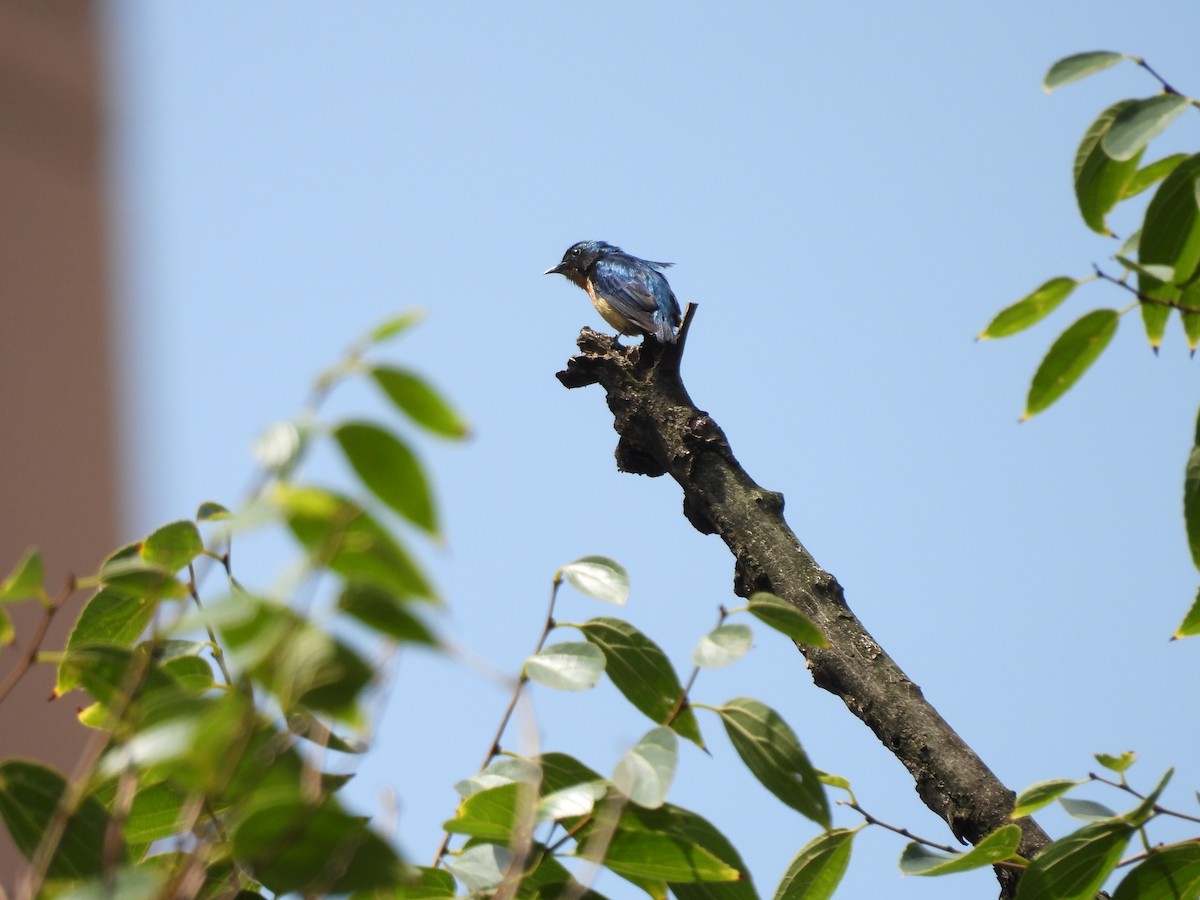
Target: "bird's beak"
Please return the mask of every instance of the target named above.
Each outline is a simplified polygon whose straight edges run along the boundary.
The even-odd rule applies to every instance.
[[[543,274],[559,274],[563,273],[564,269],[564,264],[560,262],[559,264],[546,270]]]

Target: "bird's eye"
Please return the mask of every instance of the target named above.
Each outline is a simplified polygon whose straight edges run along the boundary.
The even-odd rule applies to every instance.
[[[580,255],[581,251],[577,248],[572,248],[569,252],[571,256],[576,257]]]

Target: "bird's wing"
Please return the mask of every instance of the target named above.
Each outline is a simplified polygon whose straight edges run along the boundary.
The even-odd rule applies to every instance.
[[[591,274],[593,289],[621,314],[650,331],[657,330],[653,315],[656,309],[670,309],[675,299],[664,277],[641,260],[625,257],[607,257],[596,262]]]

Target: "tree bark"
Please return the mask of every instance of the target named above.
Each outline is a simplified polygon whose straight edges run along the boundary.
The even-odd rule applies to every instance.
[[[755,591],[768,591],[792,603],[820,628],[831,644],[827,649],[798,646],[817,685],[839,696],[910,772],[923,803],[946,821],[955,837],[973,844],[1008,822],[1015,796],[956,733],[852,613],[835,578],[821,568],[797,538],[783,518],[783,496],[758,486],[738,463],[720,426],[705,412],[694,405],[680,378],[679,365],[695,305],[688,306],[676,345],[661,345],[649,337],[640,345],[625,347],[615,338],[584,328],[577,339],[580,351],[556,377],[569,389],[598,383],[605,391],[619,439],[616,454],[618,470],[652,477],[668,474],[683,488],[685,516],[700,533],[720,535],[735,557],[734,593],[745,598]],[[1019,852],[1028,859],[1050,842],[1048,836],[1030,817],[1018,820],[1023,836]],[[1002,898],[1015,892],[1017,871],[997,866]]]

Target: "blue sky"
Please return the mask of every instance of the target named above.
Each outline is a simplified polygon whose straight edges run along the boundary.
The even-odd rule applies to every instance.
[[[971,340],[997,310],[1054,274],[1084,275],[1116,250],[1079,222],[1069,187],[1074,148],[1089,121],[1111,101],[1154,93],[1157,85],[1130,65],[1045,97],[1039,79],[1055,58],[1100,47],[1142,54],[1185,93],[1198,94],[1195,5],[1185,2],[950,4],[471,4],[180,4],[111,0],[106,11],[113,93],[113,198],[117,224],[127,538],[134,538],[210,499],[233,504],[252,471],[249,443],[267,423],[294,414],[315,374],[376,321],[418,305],[429,319],[383,354],[424,371],[473,422],[468,444],[419,443],[438,490],[448,543],[422,553],[450,605],[442,631],[496,668],[515,673],[536,639],[554,569],[584,554],[609,554],[628,567],[634,589],[627,615],[687,668],[690,649],[732,597],[732,562],[723,545],[686,524],[675,484],[616,473],[611,419],[598,389],[566,392],[555,379],[581,325],[604,326],[579,290],[543,273],[573,241],[594,237],[676,265],[668,274],[679,298],[699,304],[682,371],[692,398],[724,427],[741,462],[761,485],[785,494],[789,522],[872,632],[1009,787],[1094,770],[1091,753],[1138,750],[1137,781],[1148,789],[1169,765],[1179,768],[1167,802],[1186,809],[1200,780],[1197,719],[1179,699],[1194,681],[1200,644],[1166,642],[1196,589],[1179,513],[1183,470],[1196,416],[1195,370],[1176,324],[1157,359],[1129,315],[1108,353],[1058,407],[1018,427],[1027,381],[1055,335],[1088,309],[1127,303],[1115,290],[1090,284],[1041,328],[1000,343]],[[361,809],[378,811],[398,797],[397,841],[416,862],[430,858],[456,802],[451,784],[474,773],[506,701],[505,689],[480,669],[414,654],[399,658],[393,690],[379,703],[378,742],[349,791]],[[909,776],[837,699],[815,688],[791,645],[760,628],[750,658],[700,678],[695,698],[715,704],[742,694],[759,697],[787,717],[817,766],[846,775],[871,813],[939,841],[949,833],[915,796]],[[715,720],[701,719],[713,756],[686,750],[673,799],[706,815],[732,837],[766,895],[815,829],[744,775]],[[533,691],[542,748],[567,750],[603,772],[650,726],[606,685],[584,696]],[[860,836],[841,896],[938,897],[994,896],[990,873],[929,882],[898,875],[901,840],[874,828]],[[287,558],[268,542],[257,561],[241,552],[243,579],[266,588]],[[367,389],[347,388],[332,397],[328,418],[383,412]],[[560,618],[579,620],[613,610],[565,594]],[[1195,116],[1177,122],[1163,147],[1196,148]],[[323,482],[345,479],[334,456],[319,453],[309,473]],[[1056,835],[1076,825],[1053,810],[1040,819]],[[635,893],[611,876],[597,886],[615,899]]]

